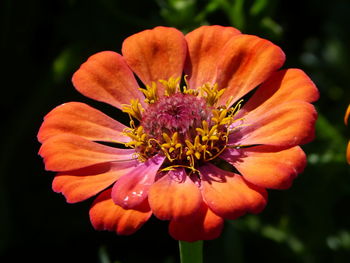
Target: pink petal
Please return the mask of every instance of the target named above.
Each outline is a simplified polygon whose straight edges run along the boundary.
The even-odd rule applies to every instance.
[[[149,189],[154,182],[157,173],[165,158],[160,156],[155,156],[143,163],[123,176],[114,184],[112,192],[112,197],[114,202],[125,209],[129,209],[133,208],[137,206],[141,203],[147,198]]]

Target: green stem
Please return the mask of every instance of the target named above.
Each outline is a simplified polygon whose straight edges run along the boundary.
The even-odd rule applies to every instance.
[[[189,242],[179,241],[180,257],[180,259],[181,263],[202,263],[203,261],[203,241],[199,241],[190,243]]]

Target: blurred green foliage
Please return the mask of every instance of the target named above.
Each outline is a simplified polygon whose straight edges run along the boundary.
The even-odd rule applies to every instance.
[[[0,3],[1,21],[2,78],[2,93],[1,108],[3,121],[0,168],[0,262],[7,262],[134,262],[178,262],[177,242],[167,235],[167,223],[152,219],[135,235],[128,237],[119,237],[112,233],[93,231],[88,219],[89,201],[79,204],[67,205],[62,196],[53,193],[50,187],[53,174],[44,171],[41,159],[36,155],[39,147],[35,137],[44,115],[55,106],[67,101],[84,101],[117,117],[118,112],[106,106],[83,97],[75,91],[70,81],[71,75],[88,56],[102,50],[119,50],[123,39],[136,32],[159,25],[174,26],[186,33],[203,24],[217,24],[236,27],[248,34],[255,34],[272,41],[281,46],[287,56],[285,68],[292,67],[301,68],[309,74],[320,90],[321,98],[316,104],[319,114],[315,141],[304,147],[309,159],[309,166],[288,191],[269,191],[269,205],[260,215],[247,215],[235,221],[227,222],[223,235],[217,240],[205,242],[205,262],[291,262],[295,263],[348,262],[350,255],[350,170],[345,160],[345,148],[349,135],[343,123],[343,116],[350,99],[350,53],[349,49],[350,1],[344,0],[333,1],[223,0],[178,0],[128,1],[106,0],[17,1],[5,0]]]

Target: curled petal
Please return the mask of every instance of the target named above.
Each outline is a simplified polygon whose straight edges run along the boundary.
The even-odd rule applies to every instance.
[[[306,165],[306,158],[305,154],[299,146],[280,151],[272,151],[264,146],[259,146],[257,147],[252,147],[240,149],[227,149],[220,157],[233,165],[243,176],[247,181],[253,184],[264,188],[283,189],[289,188],[297,175],[303,171]]]
[[[127,65],[122,56],[115,52],[109,51],[105,51],[93,55],[83,64],[73,76],[72,80],[76,89],[84,95],[90,98],[107,103],[116,107],[122,110],[122,104],[130,104],[131,99],[138,99],[143,105],[144,101],[144,97],[138,89],[139,87],[135,78],[132,72]]]
[[[261,85],[254,94],[241,109],[241,112],[249,112],[255,110],[256,114],[265,112],[283,103],[289,102],[297,100],[308,102],[315,102],[319,97],[319,93],[315,85],[312,81],[302,70],[296,69],[289,69],[276,72],[273,73],[270,78]]]
[[[216,80],[217,68],[217,63],[221,55],[222,50],[226,43],[234,36],[241,33],[236,29],[231,27],[224,27],[215,25],[213,26],[203,26],[187,34],[186,39],[188,46],[188,56],[186,60],[184,72],[188,77],[188,81],[189,85],[192,89],[196,89],[206,83],[214,84]]]
[[[232,96],[233,99],[231,104],[236,101],[263,82],[275,71],[281,67],[285,60],[285,56],[283,52],[279,47],[264,39],[255,36],[242,34],[234,37],[223,47],[222,53],[223,55],[218,63],[217,81],[219,88],[226,88],[225,92],[218,102],[218,105],[224,105],[227,103],[227,99]]]
[[[243,127],[237,128],[232,132],[228,143],[231,145],[265,145],[274,146],[278,148],[284,149],[309,142],[314,138],[314,134],[315,122],[317,118],[317,113],[315,109],[311,104],[301,101],[294,101],[292,102],[283,104],[270,110],[262,114],[255,114],[254,111],[244,116]]]
[[[184,169],[180,169],[175,171],[171,171],[153,184],[150,189],[148,200],[154,214],[156,216],[160,219],[167,220],[187,217],[191,217],[200,207],[202,200],[201,194],[198,188],[187,175]]]
[[[96,230],[105,230],[114,231],[120,235],[129,235],[135,232],[149,219],[152,214],[146,200],[141,204],[133,209],[126,210],[119,206],[115,204],[111,198],[111,190],[109,189],[100,194],[94,202],[91,208],[89,213],[91,222],[93,226]]]
[[[247,212],[258,213],[262,211],[267,202],[267,193],[264,189],[248,183],[239,175],[222,170],[211,164],[206,165],[201,167],[200,170],[202,178],[202,195],[208,206],[212,210],[218,215],[228,219],[235,219],[241,216]]]
[[[50,138],[43,143],[39,151],[39,153],[44,159],[46,170],[57,171],[66,171],[78,169],[101,163],[112,162],[120,162],[134,160],[135,149],[118,149],[87,140],[79,136],[68,134],[61,134]]]
[[[123,43],[122,52],[128,64],[145,85],[149,85],[153,82],[156,82],[160,87],[158,80],[167,80],[171,77],[176,78],[181,77],[183,69],[184,61],[186,56],[187,48],[186,42],[183,34],[175,28],[157,27],[151,30],[146,30],[128,37]],[[160,94],[165,93],[161,89]]]
[[[163,162],[165,157],[155,156],[133,169],[128,173],[123,176],[114,184],[112,192],[112,196],[114,203],[126,209],[131,209],[139,205],[147,198],[150,187],[154,183],[155,177],[159,169]]]
[[[68,203],[74,203],[82,201],[95,195],[108,187],[125,174],[126,174],[138,164],[138,160],[134,160],[130,161],[117,163],[103,163],[76,170],[59,173],[54,179],[52,185],[53,190],[64,195]]]
[[[124,143],[130,141],[129,137],[123,135],[122,133],[126,126],[95,109],[83,103],[75,102],[70,102],[61,105],[55,108],[49,113],[45,117],[44,121],[38,133],[38,140],[42,142],[56,135],[66,133],[80,136],[89,140],[113,142],[122,142]]]

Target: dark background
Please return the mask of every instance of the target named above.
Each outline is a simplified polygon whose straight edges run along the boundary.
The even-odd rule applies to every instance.
[[[167,232],[167,223],[152,218],[136,234],[127,237],[117,236],[113,233],[94,231],[87,216],[92,199],[78,204],[68,205],[62,195],[55,194],[51,189],[52,173],[44,171],[42,160],[37,154],[40,146],[36,139],[36,134],[45,114],[59,104],[70,101],[82,101],[110,113],[117,119],[117,113],[106,106],[83,97],[73,88],[70,79],[75,70],[91,55],[101,50],[114,50],[119,52],[123,39],[136,32],[159,25],[174,26],[186,33],[203,24],[217,24],[237,27],[245,33],[258,35],[280,45],[288,57],[284,68],[295,67],[304,69],[318,86],[322,98],[315,104],[319,112],[316,140],[304,147],[309,159],[308,167],[288,191],[269,191],[269,205],[260,215],[247,215],[236,221],[227,222],[222,236],[217,240],[205,242],[205,262],[301,262],[350,262],[350,172],[345,160],[345,151],[348,135],[342,119],[350,99],[349,85],[350,81],[350,0],[327,1],[311,0],[306,1],[230,0],[177,0],[129,1],[105,0],[98,1],[80,0],[63,0],[59,1],[35,0],[28,1],[4,0],[0,3],[1,33],[1,110],[0,211],[0,262],[123,262],[178,262],[177,242],[171,239]]]

